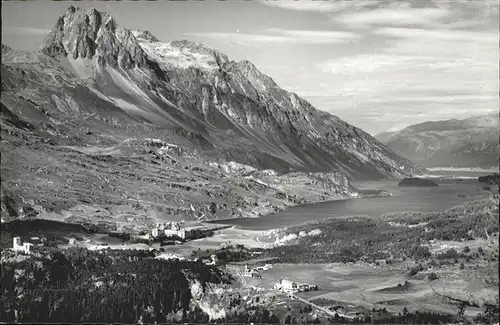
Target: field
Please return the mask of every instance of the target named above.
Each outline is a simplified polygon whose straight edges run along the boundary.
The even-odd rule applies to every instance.
[[[496,217],[498,209],[498,197],[465,203],[441,212],[387,214],[375,219],[358,217],[327,220],[281,230],[281,236],[292,236],[293,240],[283,245],[266,250],[261,256],[269,261],[247,261],[250,266],[273,262],[273,269],[260,272],[263,278],[248,278],[248,284],[270,290],[279,279],[286,279],[301,283],[318,285],[319,291],[299,293],[298,296],[326,307],[343,306],[345,314],[383,309],[390,313],[417,312],[428,312],[457,315],[459,308],[446,297],[451,297],[467,304],[463,315],[473,317],[485,312],[485,306],[498,304],[498,221]],[[321,230],[316,236],[294,236],[315,229]]]
[[[498,302],[498,220],[494,217],[498,211],[498,198],[493,196],[487,199],[469,202],[440,212],[424,212],[393,213],[371,218],[351,217],[324,220],[293,227],[264,231],[249,230],[232,227],[217,230],[209,237],[188,241],[182,245],[162,246],[158,243],[138,244],[111,237],[101,229],[86,228],[90,220],[72,225],[62,222],[66,219],[13,221],[3,224],[2,233],[20,233],[24,236],[37,235],[41,232],[56,232],[56,236],[77,238],[76,243],[86,248],[108,248],[121,251],[129,249],[148,250],[152,249],[163,250],[161,254],[206,259],[215,252],[219,261],[230,264],[224,269],[240,280],[215,295],[221,297],[238,292],[245,293],[244,300],[264,308],[275,305],[286,309],[293,305],[306,317],[313,317],[314,313],[329,317],[339,308],[341,317],[394,317],[398,315],[439,313],[453,317],[463,311],[465,316],[476,317]],[[298,293],[298,297],[309,302],[310,306],[273,291],[273,286],[280,278],[317,285],[320,290]],[[87,205],[79,205],[63,216],[67,218],[107,216],[115,216],[127,210],[98,210]],[[242,266],[247,263],[250,267],[272,263],[273,268],[261,272],[262,278],[241,277]],[[142,223],[147,230],[153,222],[168,220],[168,215],[155,214]],[[224,227],[220,224],[193,222],[184,224],[188,227]],[[468,303],[467,308],[458,307],[442,296]],[[64,249],[76,245],[63,242],[57,246]],[[286,314],[279,315],[280,319],[287,318]],[[404,322],[411,323],[411,317]]]
[[[274,264],[272,269],[261,272],[262,279],[247,278],[249,285],[271,290],[274,284],[280,279],[286,279],[300,283],[318,284],[319,290],[299,293],[297,295],[314,303],[329,306],[341,305],[345,307],[343,311],[359,311],[386,308],[388,312],[399,313],[406,307],[408,311],[428,311],[441,313],[456,314],[457,309],[445,302],[434,293],[433,289],[439,291],[443,288],[448,292],[454,292],[466,289],[474,294],[489,295],[495,295],[495,288],[486,288],[480,279],[471,279],[463,280],[458,274],[458,267],[444,272],[440,272],[441,278],[430,282],[426,279],[407,277],[407,269],[394,267],[390,268],[377,268],[369,265],[351,264]],[[465,314],[469,316],[475,316],[483,311],[481,308],[471,308]],[[404,284],[406,280],[411,284],[406,288],[400,289],[397,284]]]

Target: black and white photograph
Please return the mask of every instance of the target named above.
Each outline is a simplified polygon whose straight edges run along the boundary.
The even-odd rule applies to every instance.
[[[91,1],[5,0],[1,2],[1,114],[0,118],[1,244],[0,324],[407,324],[499,325],[499,208],[500,164],[499,0],[265,0]]]

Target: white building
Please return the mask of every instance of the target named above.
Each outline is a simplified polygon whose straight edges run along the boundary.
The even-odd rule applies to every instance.
[[[140,235],[134,236],[138,239],[146,240],[150,240],[151,238],[152,237],[148,234],[144,234],[146,235]]]
[[[271,264],[266,264],[263,266],[259,266],[255,268],[258,271],[265,271],[273,267],[272,266]]]
[[[33,244],[29,243],[22,243],[20,237],[14,237],[13,240],[13,250],[19,252],[24,252],[25,254],[29,254],[30,252],[31,246],[33,246]]]
[[[185,230],[172,230],[166,229],[164,232],[165,236],[169,237],[176,236],[180,237],[180,238],[184,239],[186,238],[186,234]]]
[[[216,255],[214,254],[211,255],[211,260],[203,260],[204,264],[209,265],[216,265],[218,263],[218,259]]]
[[[244,271],[243,276],[248,277],[255,277],[259,276],[259,274],[256,269],[248,268],[248,265],[245,265],[245,267]]]
[[[292,281],[281,279],[274,285],[274,289],[280,291],[288,293],[293,293],[299,291],[297,283]]]
[[[173,223],[166,223],[162,224],[160,223],[156,224],[155,228],[152,229],[151,234],[153,238],[156,238],[162,236],[171,237],[176,236],[181,238],[184,239],[186,238],[186,233],[185,229],[181,229],[179,225],[179,223]]]
[[[37,237],[30,237],[30,243],[31,243],[36,246],[43,246],[45,242],[45,238],[41,237],[43,238]]]
[[[185,260],[185,258],[179,255],[170,253],[163,253],[156,256],[155,259],[176,260],[174,259],[181,260],[179,261]]]

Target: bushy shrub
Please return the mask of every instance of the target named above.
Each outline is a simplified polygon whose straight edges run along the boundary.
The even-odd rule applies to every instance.
[[[428,274],[427,278],[429,282],[432,281],[437,280],[439,278],[437,274],[434,272],[432,272]]]
[[[414,276],[420,272],[424,270],[424,268],[422,264],[419,264],[411,268],[408,274],[408,276]]]
[[[449,259],[455,259],[459,257],[460,257],[458,253],[455,248],[450,248],[445,252],[438,255],[437,254],[437,258],[442,260]]]

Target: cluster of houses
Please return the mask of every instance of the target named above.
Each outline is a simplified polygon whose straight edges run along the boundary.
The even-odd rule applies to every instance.
[[[187,259],[179,255],[171,253],[161,253],[156,256],[155,259],[175,260],[183,261]]]
[[[319,286],[315,285],[311,285],[306,283],[298,283],[293,281],[282,279],[280,279],[274,286],[274,290],[290,294],[293,294],[299,292],[317,291]]]
[[[30,240],[32,242],[24,242],[24,244],[21,240],[21,237],[14,237],[13,240],[13,245],[12,250],[16,252],[21,252],[27,254],[31,253],[31,247],[36,246],[40,246],[44,245],[45,239],[43,238],[35,237],[31,237]]]
[[[184,261],[182,260],[198,261],[198,258],[192,259],[188,259],[180,255],[168,252],[166,253],[161,253],[156,256],[155,259],[177,260]],[[216,254],[212,254],[210,259],[203,259],[202,262],[206,265],[216,265],[218,264],[218,260]]]
[[[217,265],[218,263],[218,259],[216,255],[214,254],[212,254],[211,257],[211,259],[203,259],[202,262],[206,265]]]
[[[185,229],[181,229],[180,224],[177,222],[166,222],[164,223],[157,223],[153,229],[151,231],[151,237],[154,239],[164,237],[178,237],[182,239],[186,239],[186,231]]]

